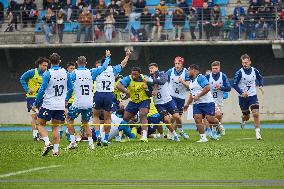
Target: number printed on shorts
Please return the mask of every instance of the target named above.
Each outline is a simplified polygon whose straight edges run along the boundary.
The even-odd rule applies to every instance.
[[[103,90],[111,90],[110,85],[111,85],[111,81],[102,81],[103,85]]]
[[[157,98],[160,99],[162,98],[162,96],[160,92],[157,93]]]
[[[252,86],[247,85],[249,86],[245,86],[247,87],[247,91],[249,91],[251,87]]]
[[[177,94],[179,94],[179,91],[177,87],[175,90],[176,95]]]
[[[212,96],[214,97],[212,98],[217,98],[218,96],[216,91],[214,92],[213,92]]]
[[[52,87],[55,89],[55,96],[61,96],[62,95],[64,90],[64,86],[62,85],[58,85],[60,86],[56,85]]]
[[[82,95],[89,95],[90,93],[90,89],[89,91],[90,86],[88,85],[80,85],[80,86],[82,90]]]

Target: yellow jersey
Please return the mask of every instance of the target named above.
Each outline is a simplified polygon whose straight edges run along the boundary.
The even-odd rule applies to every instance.
[[[121,93],[118,89],[117,91],[116,85],[117,87],[118,81],[119,83],[121,79],[119,78],[116,82],[115,80],[114,87],[114,95],[116,100],[119,101],[121,100]]]
[[[158,114],[158,112],[155,106],[153,99],[153,97],[150,98],[151,100],[149,112],[147,115],[147,117],[150,117],[156,114]]]
[[[130,94],[130,100],[135,103],[139,103],[143,101],[148,100],[151,98],[147,96],[146,89],[148,87],[144,85],[147,85],[143,82],[144,77],[141,73],[140,75],[143,81],[136,81],[133,80],[131,75],[129,76],[130,78],[130,83],[128,87],[127,88]]]
[[[31,92],[32,90],[32,94],[26,94],[26,97],[36,97],[38,93],[38,91],[42,83],[42,76],[40,76],[38,72],[38,68],[33,69],[35,70],[34,76],[30,79],[29,79],[28,83],[28,87]]]

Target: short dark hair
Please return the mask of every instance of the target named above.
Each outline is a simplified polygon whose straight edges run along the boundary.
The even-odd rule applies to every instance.
[[[134,67],[131,69],[131,73],[133,71],[138,71],[140,74],[142,72],[140,67]]]
[[[147,66],[149,67],[153,66],[158,67],[158,64],[156,63],[151,63]]]
[[[87,62],[87,61],[85,57],[86,56],[79,56],[76,62],[80,65],[88,63]]]
[[[215,61],[211,63],[211,66],[220,66],[221,62],[219,61]]]
[[[250,60],[250,56],[247,54],[243,54],[240,59],[242,60],[246,59]]]
[[[51,64],[56,65],[57,65],[61,62],[59,54],[55,53],[52,53],[49,57],[49,59],[51,63]]]
[[[189,69],[194,69],[198,71],[200,71],[200,67],[198,65],[194,64],[193,64],[189,66]]]
[[[72,61],[67,63],[67,68],[71,66],[75,66],[75,62]]]
[[[44,62],[47,62],[49,65],[50,62],[48,58],[44,57],[39,57],[35,62],[36,65],[38,66]]]

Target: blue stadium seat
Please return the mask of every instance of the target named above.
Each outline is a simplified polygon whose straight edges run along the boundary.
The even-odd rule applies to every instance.
[[[221,15],[223,17],[227,16],[226,15],[226,8],[224,7],[220,7]]]
[[[111,3],[111,0],[104,0],[106,5],[107,5]]]
[[[155,8],[153,7],[148,7],[149,12],[151,15],[155,13]]]
[[[9,5],[9,0],[0,0],[0,2],[2,2],[5,10],[6,9],[7,9]]]
[[[192,0],[186,0],[186,1],[188,5],[192,5]]]
[[[76,0],[72,0],[72,5],[76,5]]]
[[[46,14],[46,10],[41,10],[40,12],[39,10],[39,15],[38,19],[41,20],[42,20],[42,19],[45,15]]]
[[[166,30],[171,30],[173,28],[172,21],[172,16],[168,15],[167,15],[165,20],[164,27],[163,29]]]
[[[228,4],[228,0],[214,0],[214,3],[220,5],[227,5]]]
[[[160,0],[146,0],[146,5],[149,6],[155,6],[159,4],[160,2]]]

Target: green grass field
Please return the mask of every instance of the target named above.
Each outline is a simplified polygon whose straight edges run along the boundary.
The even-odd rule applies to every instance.
[[[278,180],[284,180],[284,129],[262,129],[262,135],[264,140],[256,142],[254,130],[250,129],[244,130],[232,129],[226,131],[226,136],[223,136],[220,141],[211,141],[202,144],[194,142],[198,139],[198,134],[194,130],[189,131],[191,137],[190,141],[182,141],[178,143],[166,140],[150,140],[149,143],[141,143],[137,140],[123,143],[114,142],[108,147],[98,147],[93,151],[87,150],[87,143],[80,143],[78,150],[66,151],[65,149],[68,143],[65,139],[61,141],[60,148],[60,157],[52,157],[51,154],[46,157],[41,157],[41,151],[43,146],[42,142],[32,142],[30,132],[0,132],[0,188],[51,188],[112,188],[116,187],[123,188],[184,188],[193,187],[204,188],[209,186],[212,188],[247,188],[260,186],[266,188],[278,187],[269,185],[265,187],[258,184],[242,183],[242,180],[276,180],[270,182],[274,183]],[[33,169],[41,167],[47,167],[46,169],[29,171],[19,174],[7,176],[6,174]],[[66,180],[62,182],[56,182],[59,180]],[[190,180],[197,180],[193,182],[187,182]],[[78,183],[82,180],[87,180],[84,182]],[[130,183],[129,180],[137,180]],[[141,180],[149,180],[145,183]],[[40,181],[38,180],[50,180],[48,181]],[[96,183],[91,181],[96,179]],[[225,180],[230,180],[229,184]],[[12,180],[18,180],[13,183]],[[283,185],[277,188],[283,188]],[[30,180],[25,182],[22,180]],[[220,181],[224,179],[224,183]],[[207,182],[203,183],[202,180]]]

